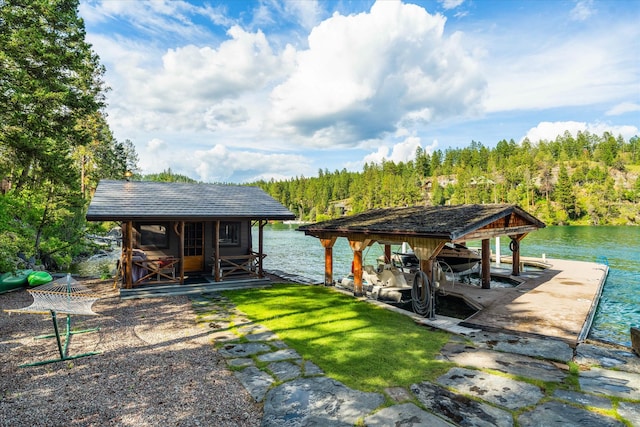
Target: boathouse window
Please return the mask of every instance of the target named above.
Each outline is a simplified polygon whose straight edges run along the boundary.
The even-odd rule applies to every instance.
[[[141,248],[167,248],[169,244],[168,233],[168,224],[139,224],[138,228]]]
[[[219,246],[240,246],[240,222],[221,222],[220,227]],[[215,228],[214,233],[215,235]]]

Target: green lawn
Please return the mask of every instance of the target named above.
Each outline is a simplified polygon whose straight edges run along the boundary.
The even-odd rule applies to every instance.
[[[416,324],[408,317],[389,311],[321,286],[288,285],[276,284],[272,288],[225,292],[226,296],[253,321],[267,327],[304,358],[318,365],[327,375],[340,381],[350,387],[364,391],[381,391],[386,387],[397,386],[408,387],[413,383],[436,378],[445,373],[451,364],[433,360],[449,337],[447,333],[429,330]]]

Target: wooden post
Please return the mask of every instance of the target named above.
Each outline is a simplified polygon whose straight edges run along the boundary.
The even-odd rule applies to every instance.
[[[362,279],[363,267],[362,251],[369,245],[370,240],[368,239],[364,241],[349,240],[350,246],[354,253],[353,265],[354,285],[354,296],[359,297],[364,296]]]
[[[509,236],[511,239],[510,246],[509,246],[512,253],[512,276],[520,276],[520,241],[528,234],[526,233],[523,234],[519,234],[515,236]]]
[[[481,254],[482,258],[481,263],[482,289],[490,289],[490,282],[491,278],[490,267],[490,239],[482,239],[482,247]]]
[[[325,265],[324,286],[333,286],[333,263],[332,248],[337,238],[335,236],[328,239],[320,238],[320,241],[325,250]]]
[[[420,270],[425,273],[430,282],[433,282],[433,258],[429,258],[431,259],[421,259],[419,260],[420,264]]]
[[[264,232],[263,234],[264,224],[265,226],[267,222],[266,220],[264,221],[260,220],[259,223],[259,241],[258,250],[259,254],[258,263],[258,275],[259,279],[264,277],[263,266],[263,238]]]
[[[363,290],[363,286],[362,271],[363,273],[362,264],[362,250],[354,250],[353,268],[354,280],[354,296],[358,297],[362,297],[364,295]]]
[[[179,233],[180,251],[180,284],[183,285],[184,283],[184,238],[185,222],[181,220],[180,225]]]
[[[420,265],[420,269],[426,276],[430,284],[425,284],[424,289],[423,287],[422,292],[430,292],[429,301],[429,309],[428,307],[429,318],[435,318],[435,311],[434,313],[435,304],[434,297],[435,299],[434,276],[434,270],[433,266],[434,262],[434,258],[422,259],[421,257],[419,260]],[[426,295],[420,295],[421,299],[424,300],[427,298]]]
[[[126,252],[125,275],[125,288],[129,289],[133,287],[132,264],[133,237],[133,229],[132,222],[128,221],[126,224]]]
[[[510,248],[512,252],[512,276],[520,276],[520,260],[519,243],[516,238],[509,236],[511,237]]]
[[[387,244],[385,244],[384,247],[384,260],[385,264],[390,264],[391,262],[391,245]]]
[[[220,221],[216,219],[215,224],[215,231],[214,254],[214,281],[217,282],[221,281],[220,274],[220,255],[219,250],[220,250],[219,246],[220,228]]]

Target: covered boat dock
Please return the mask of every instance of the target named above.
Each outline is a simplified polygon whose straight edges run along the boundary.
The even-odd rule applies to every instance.
[[[435,309],[427,313],[410,314],[417,322],[458,333],[466,328],[509,332],[560,339],[572,345],[586,340],[608,271],[607,265],[589,262],[549,259],[524,259],[520,253],[521,241],[530,233],[546,225],[516,205],[458,205],[460,206],[416,207],[379,209],[348,217],[303,226],[298,229],[319,239],[325,250],[325,285],[333,285],[333,266],[332,247],[338,237],[346,237],[353,252],[354,296],[364,296],[362,284],[362,250],[376,242],[385,246],[385,258],[390,259],[391,244],[409,243],[420,260],[420,268],[433,283],[434,260],[446,242],[461,243],[478,240],[482,241],[481,286],[458,283],[452,284],[442,283],[439,291],[460,298],[479,311],[464,320],[435,316]],[[490,239],[507,235],[510,239],[511,256],[501,258],[502,263],[511,263],[509,270],[501,273],[520,282],[518,286],[491,288],[491,260]],[[526,263],[543,264],[545,268],[523,271],[521,266]],[[417,295],[421,298],[426,290],[422,289]]]
[[[331,285],[333,281],[333,263],[332,248],[338,237],[345,237],[354,253],[353,265],[354,279],[354,296],[362,296],[362,251],[376,242],[385,246],[385,257],[388,261],[391,257],[391,244],[409,243],[420,262],[420,270],[425,273],[431,283],[433,272],[433,262],[446,243],[462,243],[472,240],[482,240],[482,287],[486,289],[490,288],[490,239],[505,235],[511,239],[512,261],[512,276],[520,275],[520,243],[528,233],[544,227],[545,224],[516,205],[494,204],[474,205],[439,206],[423,206],[377,209],[355,215],[298,227],[300,231],[319,239],[325,250],[325,285]]]

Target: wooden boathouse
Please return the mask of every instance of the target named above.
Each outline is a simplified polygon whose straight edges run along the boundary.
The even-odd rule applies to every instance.
[[[463,243],[470,240],[482,240],[482,288],[490,288],[490,239],[501,236],[507,236],[511,239],[512,261],[512,275],[516,276],[520,275],[520,243],[528,233],[544,227],[545,224],[516,205],[499,204],[440,206],[421,206],[375,209],[363,213],[299,227],[305,234],[318,238],[325,249],[325,285],[333,284],[333,266],[332,247],[338,237],[346,237],[353,252],[354,296],[362,296],[362,253],[365,248],[377,242],[385,246],[385,257],[388,261],[391,257],[391,245],[406,242],[410,245],[420,261],[422,271],[430,278],[433,271],[433,261],[446,243]]]
[[[307,235],[317,237],[325,249],[325,285],[332,285],[332,247],[338,237],[346,237],[353,252],[353,268],[354,296],[363,296],[362,266],[362,251],[376,242],[384,246],[385,258],[391,259],[391,244],[409,243],[420,261],[420,269],[433,284],[435,258],[447,242],[462,243],[472,240],[482,240],[481,260],[482,287],[461,283],[441,284],[445,293],[462,299],[479,311],[462,321],[435,314],[433,305],[421,313],[413,303],[414,313],[410,315],[419,323],[459,333],[461,328],[475,328],[560,339],[574,346],[587,337],[609,268],[603,264],[569,260],[547,259],[543,270],[521,271],[521,242],[530,233],[546,225],[516,205],[498,204],[486,205],[420,206],[370,210],[361,214],[298,227]],[[514,287],[490,289],[490,239],[507,235],[511,240],[511,276],[519,276],[520,284]],[[425,294],[431,292],[431,302],[435,293],[435,286],[416,288],[415,278],[412,293],[412,301],[427,299]]]
[[[184,285],[186,275],[212,275],[214,282],[231,281],[239,277],[260,279],[264,277],[263,260],[266,255],[263,251],[263,227],[268,221],[295,219],[295,215],[259,188],[250,186],[180,183],[169,182],[102,180],[98,184],[86,215],[87,221],[115,221],[122,226],[122,250],[116,282],[121,279],[123,288],[128,289],[144,285]],[[252,226],[258,227],[258,248],[253,248]]]

